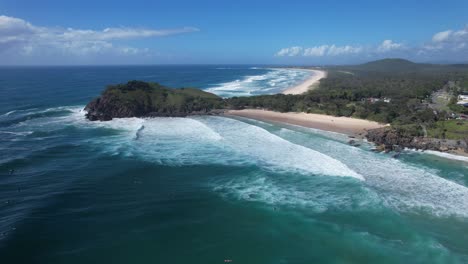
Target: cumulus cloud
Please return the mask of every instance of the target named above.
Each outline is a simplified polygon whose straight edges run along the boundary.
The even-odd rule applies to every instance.
[[[304,57],[313,57],[320,58],[321,61],[329,61],[361,59],[374,59],[383,58],[389,56],[428,61],[459,61],[463,62],[468,61],[468,24],[460,29],[451,29],[435,33],[431,38],[424,42],[409,45],[389,39],[383,40],[379,45],[367,45],[363,46],[349,45],[340,46],[334,45],[321,45],[309,47],[305,47],[297,46],[288,48],[284,48],[275,54],[277,56]]]
[[[388,52],[393,50],[397,50],[403,48],[403,44],[399,43],[396,43],[391,40],[385,40],[377,47],[377,51],[380,52]]]
[[[434,35],[432,39],[433,42],[442,42],[448,39],[453,32],[452,30],[446,30],[448,31],[439,32]]]
[[[355,47],[347,45],[345,46],[337,46],[333,45],[328,48],[328,55],[335,56],[349,54],[357,54],[362,52],[363,48],[361,47]]]
[[[306,56],[316,56],[318,57],[323,56],[325,55],[328,48],[328,45],[321,45],[323,46],[318,46],[307,48],[305,50],[303,55]]]
[[[362,51],[362,47],[356,47],[348,45],[344,46],[328,45],[323,45],[314,47],[304,48],[299,46],[284,48],[277,52],[275,56],[301,56],[314,57],[331,56],[335,56],[347,54],[357,54]]]
[[[440,32],[434,34],[430,43],[425,44],[418,50],[418,54],[422,54],[426,55],[431,54],[445,54],[449,56],[459,57],[463,59],[468,59],[468,25],[463,28],[458,30],[448,30]]]
[[[34,54],[47,54],[56,53],[72,55],[80,55],[106,53],[125,55],[132,55],[142,53],[148,53],[150,49],[140,49],[132,47],[115,45],[112,41],[156,37],[162,37],[171,35],[187,33],[199,31],[199,29],[192,27],[187,27],[171,29],[156,29],[124,27],[112,28],[106,28],[102,30],[43,27],[34,25],[29,22],[19,18],[11,17],[2,15],[0,18],[0,55],[8,52],[10,59],[12,53],[21,56],[26,56]]]
[[[463,43],[467,43],[468,41],[468,25],[463,28],[464,29],[456,30],[449,30],[436,33],[431,40],[435,43],[454,43],[458,44]]]
[[[296,56],[300,54],[304,48],[296,46],[294,47],[284,48],[277,52],[276,55],[277,56]]]

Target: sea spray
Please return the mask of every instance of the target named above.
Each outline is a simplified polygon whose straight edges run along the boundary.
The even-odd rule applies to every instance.
[[[307,78],[312,74],[309,70],[293,69],[284,69],[275,68],[269,69],[267,73],[258,75],[250,75],[236,80],[215,85],[205,90],[224,97],[243,96],[278,93],[290,87],[298,84]],[[253,70],[257,70],[259,68],[250,68]]]
[[[468,188],[465,186],[447,179],[426,167],[419,167],[402,162],[387,155],[378,155],[365,149],[354,147],[342,142],[318,137],[314,137],[307,133],[290,129],[283,129],[273,133],[275,133],[288,140],[320,151],[339,160],[358,173],[363,174],[366,180],[365,184],[371,188],[383,198],[390,207],[407,212],[417,210],[427,211],[431,214],[439,216],[454,216],[468,217]]]
[[[98,123],[97,126],[106,126],[126,130],[133,140],[138,132],[138,143],[131,141],[119,140],[120,149],[124,155],[137,155],[156,162],[170,165],[209,164],[241,165],[254,164],[264,169],[289,172],[290,170],[303,174],[353,177],[364,181],[364,178],[339,161],[316,151],[289,142],[276,136],[261,128],[236,120],[224,117],[202,117],[198,118],[160,118],[115,120]],[[144,131],[139,130],[144,126]]]

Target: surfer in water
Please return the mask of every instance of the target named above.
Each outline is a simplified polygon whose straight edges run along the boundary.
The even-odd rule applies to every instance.
[[[141,134],[141,133],[143,130],[144,129],[144,125],[143,125],[136,131],[135,140],[138,140],[140,138]]]

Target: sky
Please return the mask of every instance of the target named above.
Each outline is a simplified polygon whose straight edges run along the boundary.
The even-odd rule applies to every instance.
[[[419,62],[455,63],[468,62],[468,0],[423,1],[417,0],[330,1],[294,0],[283,1],[239,0],[234,1],[212,0],[183,1],[179,0],[142,1],[138,0],[127,1],[115,0],[111,1],[87,0],[74,1],[52,0],[0,0],[0,65],[87,65],[142,64],[276,64],[309,65],[354,64],[384,58],[404,58]]]

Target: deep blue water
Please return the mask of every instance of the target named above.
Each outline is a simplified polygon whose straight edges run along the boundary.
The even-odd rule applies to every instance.
[[[136,118],[118,119],[108,122],[90,122],[84,119],[83,106],[102,91],[105,86],[134,79],[159,82],[170,87],[197,87],[226,96],[276,93],[306,78],[309,72],[237,66],[52,67],[0,68],[0,259],[5,263],[223,263],[231,259],[233,263],[468,263],[468,162],[408,150],[398,161],[389,155],[373,153],[365,142],[360,148],[349,146],[345,135],[291,126],[283,126],[239,118],[211,117],[142,119]]]

